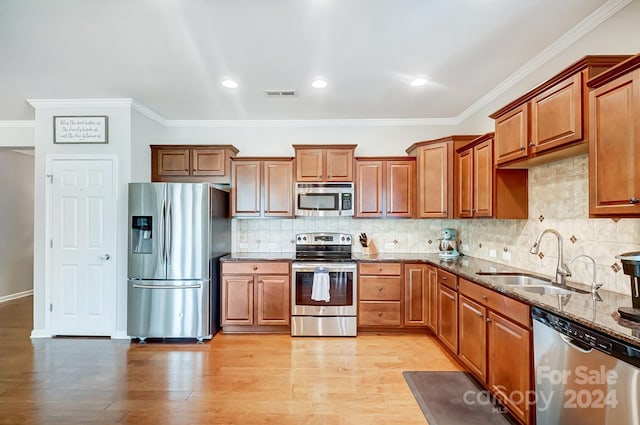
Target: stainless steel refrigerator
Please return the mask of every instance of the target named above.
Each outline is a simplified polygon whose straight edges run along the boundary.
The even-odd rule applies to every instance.
[[[219,258],[230,251],[231,230],[228,193],[206,184],[194,183],[129,183],[128,323],[127,327],[128,335],[144,342],[146,338],[195,338],[200,342],[216,333],[220,327],[220,305]]]

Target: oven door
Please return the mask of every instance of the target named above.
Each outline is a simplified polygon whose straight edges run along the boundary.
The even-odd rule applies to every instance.
[[[356,263],[347,262],[343,263],[292,263],[292,316],[356,316],[357,280],[357,268]],[[319,267],[327,268],[329,274],[330,288],[330,302],[316,301],[311,299],[315,269]]]

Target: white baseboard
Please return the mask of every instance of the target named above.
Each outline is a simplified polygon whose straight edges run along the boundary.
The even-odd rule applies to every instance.
[[[129,340],[132,338],[126,334],[126,333],[122,331],[119,331],[117,332],[111,336],[111,339],[125,340]]]
[[[25,291],[0,297],[0,303],[1,303],[33,295],[33,290],[27,290],[29,291]]]
[[[30,336],[31,339],[50,338],[54,337],[51,333],[44,329],[33,329]]]

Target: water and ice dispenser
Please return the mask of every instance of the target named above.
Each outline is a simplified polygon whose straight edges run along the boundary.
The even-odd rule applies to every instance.
[[[132,253],[143,254],[152,254],[152,248],[153,237],[152,228],[152,216],[132,216],[131,233],[131,245]]]

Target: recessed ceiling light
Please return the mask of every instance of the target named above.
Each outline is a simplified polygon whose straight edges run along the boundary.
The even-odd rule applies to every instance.
[[[417,78],[410,82],[410,85],[415,87],[422,86],[427,84],[427,80],[423,78]]]
[[[311,85],[315,88],[323,88],[327,87],[328,83],[324,80],[320,79],[316,79],[318,80],[313,81]]]
[[[227,88],[229,88],[234,89],[238,87],[238,83],[235,81],[228,79],[221,81],[221,85]]]

